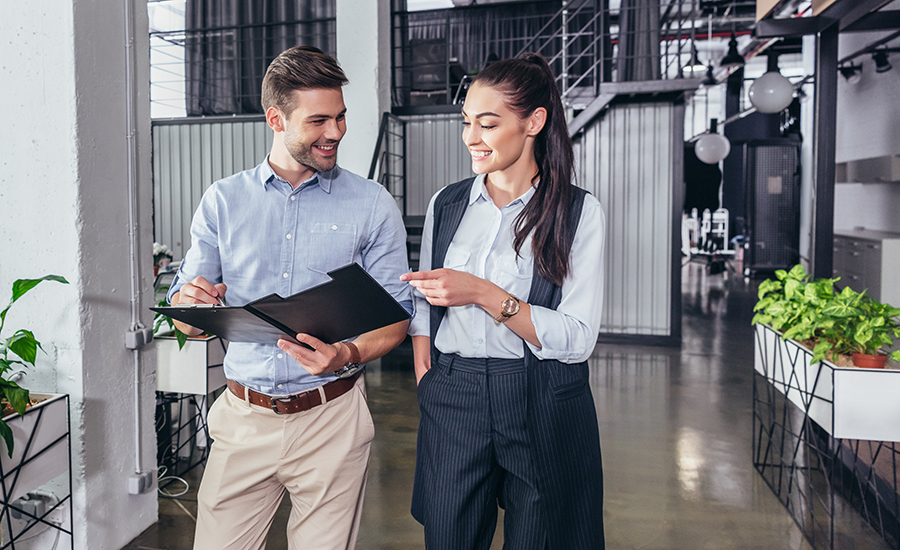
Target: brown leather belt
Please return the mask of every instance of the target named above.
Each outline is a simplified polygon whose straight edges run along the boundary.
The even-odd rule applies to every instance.
[[[227,379],[227,387],[235,395],[243,400],[248,400],[251,404],[270,409],[279,414],[290,414],[305,411],[337,398],[347,392],[354,386],[362,371],[348,378],[334,380],[323,385],[300,393],[284,397],[275,397],[254,391],[231,379]]]

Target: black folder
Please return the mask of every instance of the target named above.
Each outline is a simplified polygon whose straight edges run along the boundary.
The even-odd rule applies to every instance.
[[[291,340],[299,333],[309,334],[327,343],[333,343],[405,320],[410,317],[406,310],[358,264],[354,263],[327,273],[332,280],[285,298],[274,293],[240,307],[201,304],[149,308],[153,310],[232,342],[275,344],[280,337]]]

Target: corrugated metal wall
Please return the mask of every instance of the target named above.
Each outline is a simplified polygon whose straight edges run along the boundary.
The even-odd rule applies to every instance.
[[[675,226],[681,184],[684,106],[671,102],[615,104],[575,137],[578,184],[592,192],[604,206],[607,215],[606,292],[602,331],[605,335],[680,337],[680,287]],[[170,245],[179,260],[190,245],[190,222],[204,190],[214,181],[258,164],[271,147],[272,136],[263,119],[254,120],[170,123],[153,122],[154,211],[154,240]],[[407,215],[424,215],[430,198],[443,186],[472,175],[470,155],[461,139],[461,117],[457,114],[402,116],[406,123]]]
[[[591,191],[606,209],[607,221],[605,312],[601,332],[609,334],[680,336],[680,318],[673,321],[673,309],[680,311],[680,290],[673,262],[681,259],[672,257],[675,250],[673,224],[677,185],[681,184],[682,149],[683,107],[671,102],[615,104],[576,137],[576,160],[579,185]]]
[[[462,116],[458,112],[451,114],[401,116],[406,122],[406,178],[407,194],[406,201],[407,215],[416,216],[425,215],[429,201],[436,192],[446,185],[472,176],[470,155],[462,139]]]
[[[190,246],[190,222],[204,191],[214,182],[237,172],[256,166],[271,149],[272,133],[262,117],[235,117],[234,120],[187,119],[176,121],[153,121],[154,241],[169,245],[176,260],[180,260]]]

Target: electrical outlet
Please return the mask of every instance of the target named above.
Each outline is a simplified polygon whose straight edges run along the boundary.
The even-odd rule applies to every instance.
[[[24,519],[32,522],[34,518],[41,518],[46,513],[47,505],[53,496],[34,492],[27,494],[13,502],[11,506],[11,515],[13,519]]]
[[[125,332],[125,345],[127,349],[137,349],[146,344],[149,344],[153,339],[153,333],[152,328],[140,328],[136,330]]]
[[[153,487],[153,481],[152,472],[146,471],[138,474],[131,475],[128,479],[128,493],[134,495],[141,494]]]

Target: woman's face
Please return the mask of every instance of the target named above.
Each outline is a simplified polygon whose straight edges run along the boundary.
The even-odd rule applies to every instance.
[[[509,108],[502,95],[495,89],[476,83],[468,90],[462,112],[464,118],[462,138],[468,148],[472,158],[472,169],[477,174],[488,174],[494,172],[508,170],[512,167],[527,168],[534,163],[533,148],[533,138],[540,130],[539,126],[535,131],[532,117],[522,119]]]

